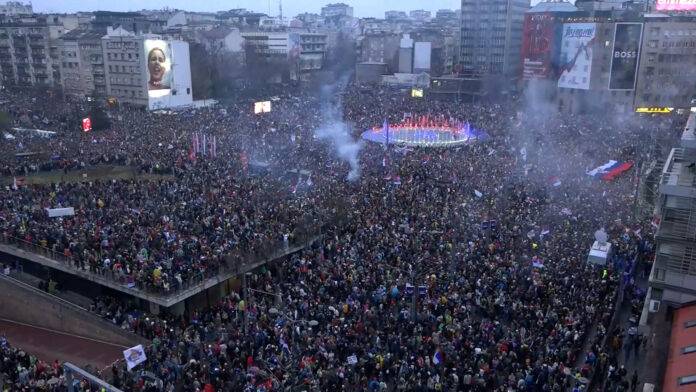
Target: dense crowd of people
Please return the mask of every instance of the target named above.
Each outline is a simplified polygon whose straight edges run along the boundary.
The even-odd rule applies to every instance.
[[[136,286],[172,290],[197,272],[217,269],[234,250],[249,252],[265,244],[282,244],[309,221],[323,223],[321,240],[252,273],[246,292],[234,292],[210,308],[187,312],[185,316],[151,315],[118,298],[99,298],[92,308],[111,322],[148,338],[147,361],[128,372],[122,362],[112,365],[107,380],[123,390],[202,391],[564,391],[577,386],[593,367],[613,315],[615,293],[626,288],[624,273],[649,258],[652,227],[631,217],[635,179],[631,172],[608,183],[587,176],[586,171],[611,159],[640,162],[651,152],[642,140],[655,129],[678,134],[680,126],[669,121],[536,112],[523,99],[497,104],[413,99],[396,90],[352,85],[316,95],[302,90],[277,96],[271,113],[255,116],[245,101],[175,114],[156,114],[128,108],[111,109],[112,129],[84,134],[67,126],[51,139],[21,136],[3,141],[2,171],[12,177],[55,167],[45,162],[61,162],[62,168],[80,168],[102,163],[132,166],[145,173],[162,172],[162,177],[7,187],[0,191],[0,225],[3,235],[34,243],[70,258],[76,267],[97,274],[108,273]],[[437,116],[471,124],[487,132],[491,138],[451,149],[403,148],[357,142],[362,131],[384,123],[397,123],[410,116]],[[605,228],[615,251],[607,266],[599,267],[587,262],[588,251],[598,229]],[[195,132],[216,136],[218,154],[192,152],[192,137]],[[34,109],[37,114],[22,116],[25,122],[61,123],[59,109]],[[358,148],[359,178],[348,180],[351,162],[345,143]],[[43,208],[75,206],[75,216],[49,219]],[[316,129],[341,128],[350,134],[328,139],[316,137]],[[19,151],[55,151],[57,158],[36,154],[21,159],[11,155]],[[589,345],[592,355],[583,360],[592,328],[599,330]],[[329,217],[344,214],[339,225]],[[43,107],[35,98],[29,107]]]

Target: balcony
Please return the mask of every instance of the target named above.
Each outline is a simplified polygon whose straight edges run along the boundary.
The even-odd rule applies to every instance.
[[[681,197],[696,198],[696,167],[694,167],[694,157],[688,155],[688,150],[681,148],[674,148],[670,153],[662,173],[660,188],[660,193],[664,195],[668,195]]]
[[[666,196],[665,201],[661,209],[662,216],[660,226],[657,235],[658,239],[664,241],[683,241],[689,243],[696,243],[696,199],[670,196]]]
[[[656,254],[656,265],[668,271],[674,272],[683,275],[687,275],[696,276],[696,250],[693,246],[671,243],[663,243],[658,246]]]
[[[682,134],[680,142],[681,147],[687,149],[696,150],[696,114],[692,113],[689,118],[686,125],[685,130]]]

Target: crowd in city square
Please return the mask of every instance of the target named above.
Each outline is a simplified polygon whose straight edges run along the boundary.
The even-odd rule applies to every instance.
[[[631,274],[652,257],[651,224],[634,218],[635,171],[605,182],[586,173],[609,160],[643,162],[650,153],[649,132],[679,133],[681,123],[629,114],[573,114],[540,111],[521,96],[494,103],[412,98],[400,90],[350,84],[327,95],[304,90],[275,93],[271,113],[253,114],[251,102],[232,100],[211,108],[172,113],[153,113],[126,107],[108,109],[112,124],[108,130],[85,133],[62,120],[77,102],[54,105],[44,97],[12,99],[9,110],[17,126],[57,130],[52,138],[16,134],[1,141],[0,166],[8,179],[46,170],[71,170],[105,164],[136,167],[140,177],[39,185],[10,184],[0,190],[0,228],[2,235],[42,246],[72,261],[74,267],[96,274],[114,276],[124,283],[165,291],[174,290],[194,274],[227,266],[230,254],[250,255],[269,244],[283,246],[309,225],[320,224],[322,235],[315,243],[248,274],[246,292],[234,292],[209,308],[180,316],[148,314],[129,303],[109,296],[96,299],[92,310],[113,323],[148,338],[147,360],[129,372],[121,360],[102,373],[106,380],[125,391],[565,391],[582,387],[595,369],[616,368],[616,350],[601,344],[609,332],[617,291],[631,289]],[[470,123],[490,137],[450,149],[389,146],[359,141],[364,130],[423,115]],[[586,256],[598,230],[604,228],[615,251],[606,267],[589,264]],[[75,207],[75,216],[49,219],[44,208]],[[215,141],[215,152],[194,147],[197,133]],[[325,127],[348,132],[340,137],[315,137]],[[29,380],[3,368],[16,385],[27,385]],[[631,375],[623,375],[610,385],[620,389]],[[38,154],[18,158],[23,150]]]

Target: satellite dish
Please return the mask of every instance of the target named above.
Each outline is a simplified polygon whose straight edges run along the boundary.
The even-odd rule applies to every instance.
[[[607,233],[605,232],[603,228],[597,230],[594,235],[596,241],[601,245],[606,244],[608,237]]]

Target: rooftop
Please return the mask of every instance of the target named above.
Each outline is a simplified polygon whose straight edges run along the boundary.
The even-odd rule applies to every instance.
[[[578,11],[577,7],[566,0],[546,0],[537,4],[527,11],[527,13],[555,12],[573,12]]]
[[[211,30],[201,32],[202,36],[208,39],[223,39],[229,35],[233,30],[227,27],[218,27]]]

